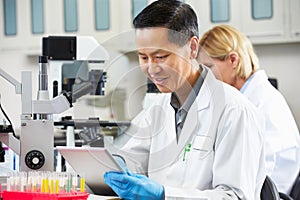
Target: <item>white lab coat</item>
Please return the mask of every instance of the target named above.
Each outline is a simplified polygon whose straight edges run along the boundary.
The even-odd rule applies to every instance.
[[[259,70],[253,74],[248,84],[243,93],[262,113],[265,119],[265,136],[267,144],[265,149],[266,151],[266,163],[267,173],[275,183],[279,191],[282,192],[289,193],[294,182],[300,170],[300,141],[299,132],[292,114],[287,103],[282,95],[270,83],[264,70]]]
[[[260,200],[260,192],[265,176],[263,144],[264,140],[261,126],[254,106],[237,90],[217,80],[209,70],[201,89],[188,114],[180,136],[178,142],[176,138],[174,109],[170,105],[171,94],[163,94],[165,98],[159,98],[158,102],[154,102],[151,107],[141,113],[133,120],[130,128],[124,137],[129,136],[129,140],[119,153],[124,156],[131,171],[133,169],[129,163],[133,163],[152,179],[164,185],[166,199],[219,199],[242,199]],[[191,144],[191,150],[187,153],[183,162],[184,150],[187,144]]]

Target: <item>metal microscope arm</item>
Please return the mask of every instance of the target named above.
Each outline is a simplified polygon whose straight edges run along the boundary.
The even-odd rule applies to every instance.
[[[20,83],[15,79],[7,73],[0,68],[0,76],[1,76],[13,85],[15,86],[15,90],[16,94],[21,94],[22,92],[22,84]]]
[[[20,155],[20,141],[14,136],[12,132],[6,132],[4,133],[0,133],[0,141],[4,143],[6,145],[10,147],[16,154]],[[13,85],[15,86],[15,90],[16,94],[22,94],[22,84],[18,82],[18,81],[11,76],[0,68],[0,76],[7,80],[9,82]]]

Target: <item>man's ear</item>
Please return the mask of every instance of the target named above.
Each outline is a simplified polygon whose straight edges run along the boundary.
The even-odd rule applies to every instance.
[[[234,69],[238,66],[239,62],[239,54],[238,56],[237,52],[233,52],[235,51],[231,52],[228,54],[228,58],[230,62]]]
[[[190,39],[190,45],[191,53],[190,58],[192,59],[196,59],[198,54],[199,46],[199,41],[198,37],[194,36]]]

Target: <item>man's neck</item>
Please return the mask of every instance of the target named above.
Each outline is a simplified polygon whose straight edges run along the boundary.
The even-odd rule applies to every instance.
[[[200,74],[200,70],[196,70],[189,78],[181,88],[180,88],[176,91],[175,92],[180,103],[180,108],[183,105],[193,88],[193,87],[195,84],[201,73]]]

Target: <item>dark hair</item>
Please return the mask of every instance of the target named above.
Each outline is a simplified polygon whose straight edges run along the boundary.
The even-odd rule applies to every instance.
[[[197,16],[193,9],[189,5],[177,0],[158,0],[149,5],[145,8],[137,15],[133,21],[134,28],[140,28],[163,27],[169,29],[169,41],[182,46],[186,44],[189,39],[193,36],[199,37],[198,28]]]

